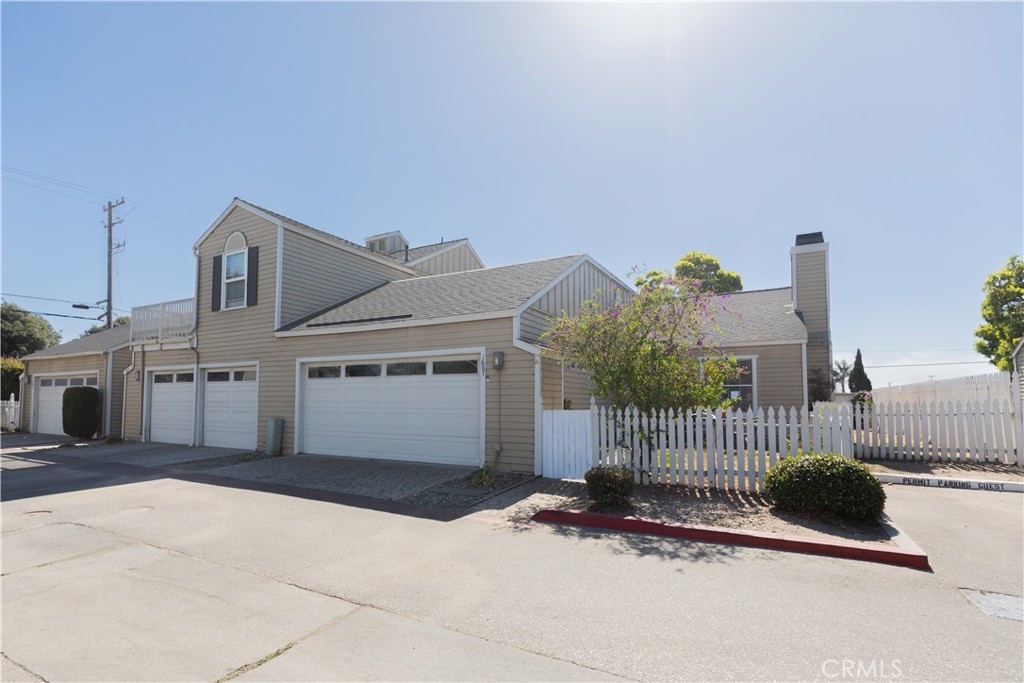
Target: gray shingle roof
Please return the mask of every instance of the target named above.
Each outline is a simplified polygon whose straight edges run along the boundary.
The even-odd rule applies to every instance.
[[[31,360],[75,354],[100,353],[128,343],[130,336],[130,325],[123,325],[99,332],[33,353],[24,357],[24,360]]]
[[[582,255],[574,255],[553,259],[442,275],[418,277],[394,281],[323,310],[282,329],[305,329],[321,327],[340,327],[348,324],[429,319],[461,315],[481,314],[515,309],[553,280]]]
[[[363,245],[313,227],[243,199],[237,197],[235,198],[263,212],[291,225],[310,231],[351,248],[355,249],[372,258],[393,265],[405,265],[406,257],[405,251],[398,252],[390,256],[382,253],[373,251]],[[466,237],[461,239],[436,244],[410,248],[408,252],[408,260],[413,260],[440,250],[455,242],[467,241]]]
[[[738,345],[753,342],[786,342],[801,343],[807,340],[806,327],[798,315],[793,311],[791,287],[773,289],[755,290],[723,295],[716,297],[725,310],[716,313],[715,322],[719,329],[710,334],[716,344]]]

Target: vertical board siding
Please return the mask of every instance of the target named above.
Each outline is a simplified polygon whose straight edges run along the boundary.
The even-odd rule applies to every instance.
[[[445,274],[479,269],[485,267],[464,242],[459,247],[431,256],[416,264],[412,267],[429,275]]]
[[[966,401],[975,402],[1011,400],[1019,393],[1020,384],[1014,374],[1003,372],[993,373],[879,388],[872,390],[872,397],[878,403],[907,402],[945,402]]]
[[[550,326],[550,319],[566,314],[575,315],[580,311],[584,303],[590,300],[595,300],[603,306],[611,306],[624,292],[620,284],[588,262],[584,262],[542,296],[520,316],[520,335],[523,340],[533,343],[539,342],[543,334]]]

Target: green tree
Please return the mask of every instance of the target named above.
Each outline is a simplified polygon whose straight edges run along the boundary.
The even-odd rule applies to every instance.
[[[673,278],[670,274],[664,271],[653,269],[641,275],[637,275],[634,280],[634,285],[639,289],[647,285],[660,286]]]
[[[694,280],[699,282],[702,291],[721,293],[737,292],[742,290],[742,280],[739,274],[722,269],[718,258],[700,251],[690,251],[677,261],[675,268],[676,277],[681,280]]]
[[[719,407],[724,404],[724,383],[737,375],[735,360],[722,355],[711,343],[707,332],[713,328],[714,296],[701,291],[695,282],[669,280],[662,285],[643,286],[635,295],[623,298],[609,308],[588,300],[578,316],[565,316],[555,319],[544,340],[551,350],[567,362],[592,373],[591,380],[595,395],[605,398],[617,408],[635,407],[645,411],[670,408]]]
[[[845,360],[838,360],[834,362],[834,367],[832,373],[833,384],[836,385],[838,384],[841,392],[846,393],[846,383],[852,370],[851,364]]]
[[[98,324],[92,326],[79,335],[79,338],[83,338],[92,334],[106,330],[108,328],[103,324]],[[126,316],[119,316],[114,319],[114,327],[117,327],[125,325],[130,325],[131,320],[130,316],[124,315]]]
[[[0,335],[0,356],[19,358],[57,344],[60,340],[60,336],[50,323],[41,317],[26,311],[16,304],[4,302],[0,308],[0,324],[2,324],[2,335]]]
[[[8,400],[11,394],[14,394],[16,400],[20,399],[20,376],[24,371],[24,362],[19,359],[11,357],[2,357],[0,360],[0,400]]]
[[[1012,255],[1004,268],[991,274],[986,278],[983,288],[985,294],[981,307],[982,317],[985,322],[975,330],[975,336],[980,339],[974,344],[977,351],[988,358],[1000,370],[1009,371],[1013,369],[1012,351],[1024,336],[1024,263],[1018,255]]]
[[[865,371],[859,347],[856,352],[854,363],[849,376],[849,387],[851,392],[868,391],[872,391],[872,384]]]

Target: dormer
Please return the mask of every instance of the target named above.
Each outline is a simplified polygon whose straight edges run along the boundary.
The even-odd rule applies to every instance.
[[[392,231],[365,238],[365,244],[368,249],[374,252],[380,253],[390,256],[403,252],[408,249],[409,243],[400,231]]]

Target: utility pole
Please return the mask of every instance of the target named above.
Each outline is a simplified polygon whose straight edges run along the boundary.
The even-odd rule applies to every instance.
[[[115,202],[108,201],[104,208],[107,215],[105,226],[107,231],[107,293],[105,315],[107,328],[112,329],[114,320],[113,313],[113,258],[115,246],[113,240],[113,230],[114,226],[123,222],[121,218],[114,220],[113,215],[113,210],[125,203],[123,196],[121,199]],[[117,249],[124,244],[118,244]]]

